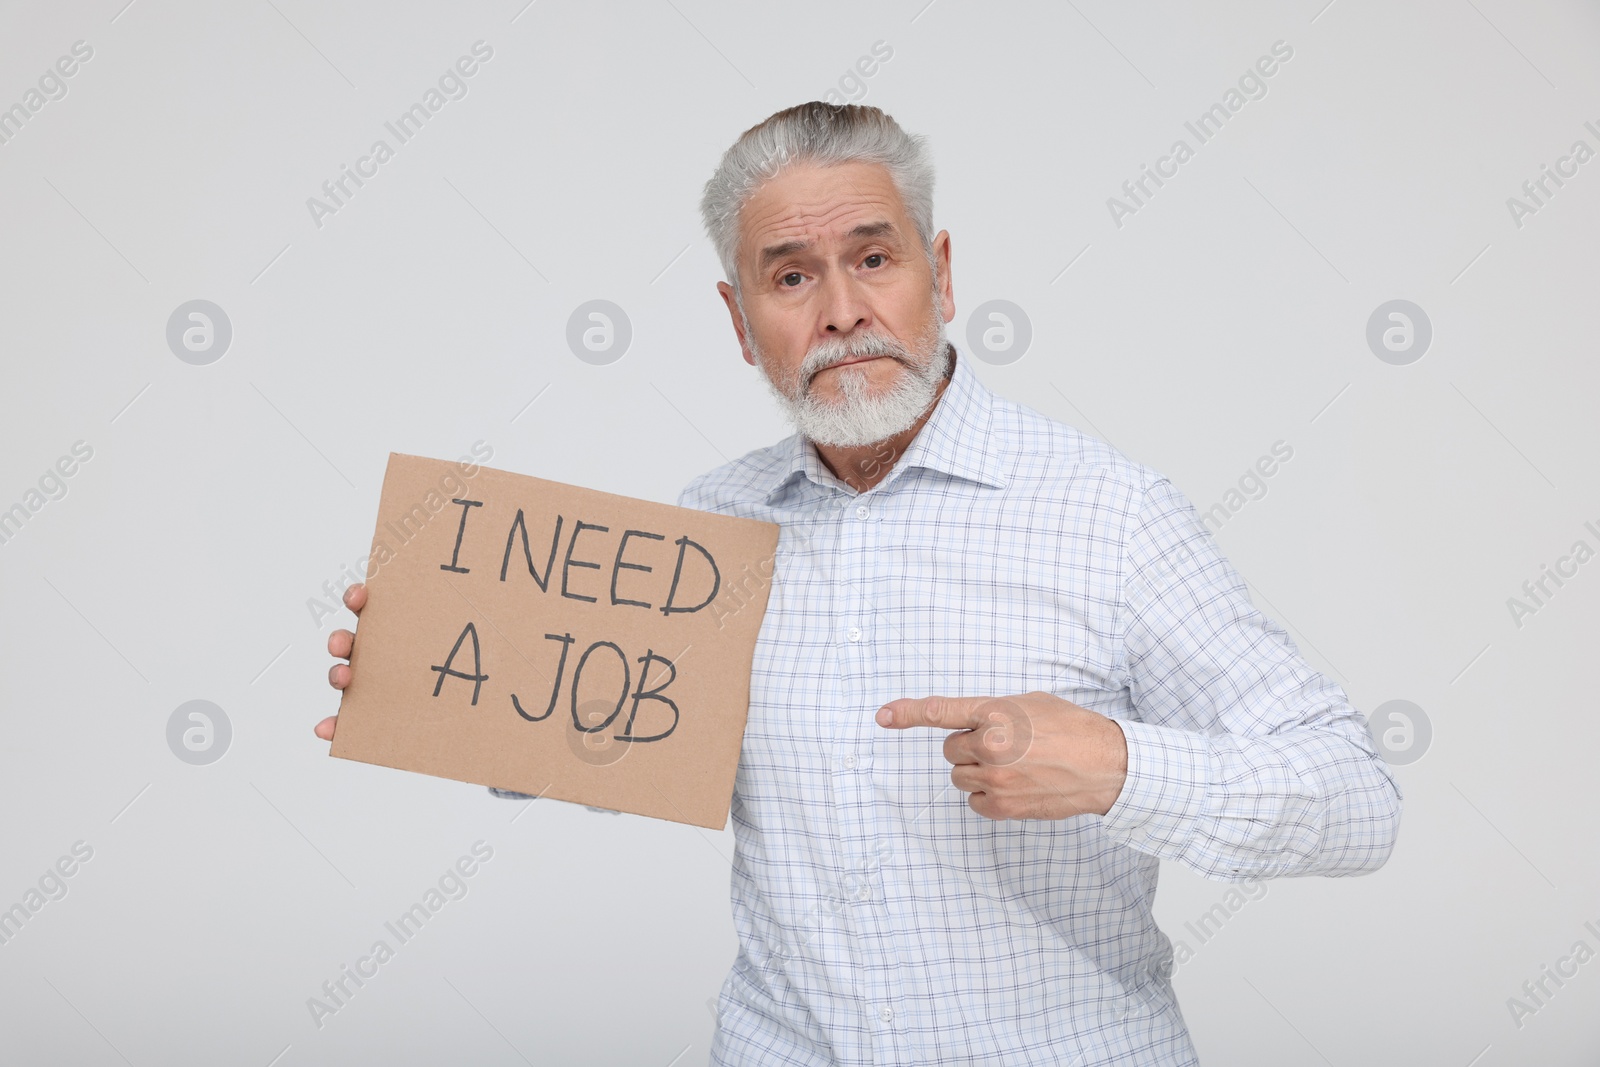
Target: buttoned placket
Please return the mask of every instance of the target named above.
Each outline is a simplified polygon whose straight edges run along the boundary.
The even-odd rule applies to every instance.
[[[857,939],[856,954],[862,965],[860,989],[870,1037],[870,1054],[863,1062],[901,1063],[911,1054],[895,1024],[902,1001],[899,960],[894,947],[894,930],[886,904],[883,871],[884,850],[892,846],[880,831],[873,806],[872,755],[876,732],[883,730],[874,721],[878,697],[874,665],[889,635],[879,634],[869,594],[874,569],[883,555],[881,511],[886,505],[886,493],[872,492],[839,498],[837,592],[841,705],[835,725],[831,772],[836,820],[840,830],[839,855],[845,871],[839,891],[849,923],[847,936]]]

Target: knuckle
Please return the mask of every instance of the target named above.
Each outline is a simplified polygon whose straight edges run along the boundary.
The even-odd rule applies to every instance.
[[[996,698],[986,702],[981,708],[982,717],[985,722],[999,726],[1013,726],[1018,723],[1028,720],[1029,714],[1024,706],[1009,698]]]

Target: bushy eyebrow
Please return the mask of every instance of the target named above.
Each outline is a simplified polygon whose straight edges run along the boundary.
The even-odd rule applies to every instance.
[[[764,270],[777,260],[789,255],[803,251],[810,247],[811,242],[799,239],[792,239],[763,249],[760,258],[760,268]],[[898,231],[893,223],[887,220],[860,224],[850,230],[846,236],[849,240],[897,235]]]
[[[847,234],[848,238],[855,239],[888,236],[893,236],[897,234],[897,230],[893,223],[886,221],[880,221],[869,223],[864,223],[855,227]]]
[[[793,239],[766,248],[761,252],[760,265],[763,271],[775,261],[795,253],[800,252],[809,247],[810,242],[797,239]]]

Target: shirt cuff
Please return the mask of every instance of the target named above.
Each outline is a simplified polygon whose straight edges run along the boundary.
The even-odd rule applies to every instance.
[[[1204,805],[1210,778],[1209,740],[1205,735],[1118,717],[1116,721],[1125,735],[1128,757],[1127,775],[1120,794],[1102,819],[1102,826],[1117,842],[1176,862],[1186,849]]]

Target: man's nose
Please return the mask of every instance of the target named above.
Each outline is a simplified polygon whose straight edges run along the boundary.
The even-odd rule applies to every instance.
[[[871,312],[860,286],[847,274],[833,273],[823,282],[823,322],[827,333],[848,333],[871,325]]]

